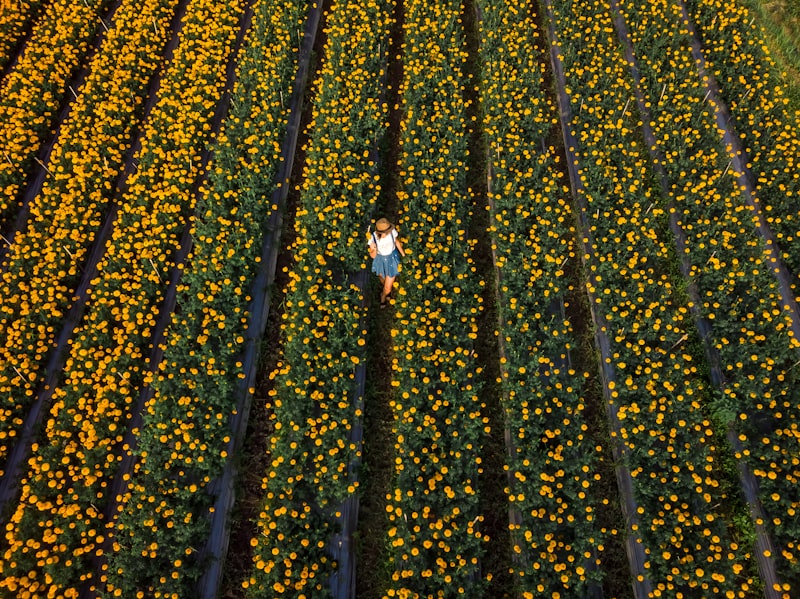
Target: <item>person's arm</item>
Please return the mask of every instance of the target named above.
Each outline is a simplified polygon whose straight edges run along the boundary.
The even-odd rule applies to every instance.
[[[402,244],[399,239],[400,238],[396,238],[394,241],[396,247],[401,255],[401,256],[405,257],[404,248],[403,250]]]
[[[374,259],[377,254],[377,246],[375,242],[375,238],[374,234],[370,235],[368,243],[368,252],[370,257]]]

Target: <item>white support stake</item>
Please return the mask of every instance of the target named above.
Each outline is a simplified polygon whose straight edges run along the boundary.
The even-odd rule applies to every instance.
[[[26,380],[22,373],[14,366],[12,364],[12,367],[17,374],[21,379]]]
[[[630,97],[629,97],[623,109],[621,117],[624,118],[630,103]]]
[[[44,163],[38,158],[34,157],[34,159],[48,174],[52,176],[52,174]]]
[[[728,171],[729,167],[731,166],[732,160],[731,158],[726,166],[720,178],[721,179],[723,178]]]
[[[156,267],[152,259],[153,258],[148,258],[149,261],[154,271],[157,276],[160,283],[163,283],[157,268]]]
[[[680,344],[688,338],[688,334],[684,334],[670,349],[670,351]]]

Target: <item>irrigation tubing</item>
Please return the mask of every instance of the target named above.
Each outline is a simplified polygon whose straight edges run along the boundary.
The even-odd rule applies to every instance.
[[[328,550],[338,567],[329,579],[329,588],[334,599],[354,599],[356,586],[356,569],[354,536],[357,529],[360,504],[358,494],[353,493],[336,509],[339,514],[337,521],[341,527],[341,532],[334,535],[328,544]],[[355,456],[348,462],[347,471],[348,480],[358,481],[363,443],[363,416],[355,416],[349,432],[349,442],[356,445]],[[355,383],[351,401],[354,414],[364,414],[364,396],[366,380],[366,361],[362,360],[356,367],[354,374]],[[365,268],[347,278],[360,289],[362,300],[362,313],[359,324],[360,330],[364,331],[367,327],[367,308],[369,301],[367,291],[369,287],[369,273]]]
[[[712,72],[707,68],[702,46],[685,4],[684,0],[677,0],[680,6],[683,23],[687,29],[691,44],[692,54],[699,73],[714,108],[714,113],[717,125],[723,133],[723,137],[729,156],[737,174],[742,195],[746,203],[756,217],[756,229],[765,242],[765,250],[771,271],[777,279],[784,308],[790,314],[791,326],[794,338],[800,340],[800,311],[789,281],[789,273],[781,258],[778,244],[767,222],[755,193],[754,177],[748,166],[748,157],[733,126],[734,121],[721,95],[718,83]]]
[[[492,243],[491,248],[492,263],[495,274],[495,298],[498,308],[498,320],[502,323],[502,311],[500,299],[500,291],[502,283],[502,274],[497,267],[497,255],[496,246]],[[492,196],[493,183],[492,172],[492,165],[490,157],[491,151],[488,147],[486,151],[487,177],[487,195],[490,213],[493,217],[496,212],[496,206]],[[514,456],[516,449],[510,428],[506,417],[504,428],[504,438],[507,454],[509,459]],[[509,502],[508,511],[509,525],[518,526],[522,524],[522,513],[513,503]],[[506,352],[504,338],[502,334],[498,336],[498,352],[501,364],[501,373],[504,369]],[[507,483],[513,494],[515,486],[515,478],[510,468],[506,473]],[[511,556],[514,563],[518,563],[521,559],[520,555],[515,553]]]
[[[615,472],[620,493],[622,511],[628,530],[625,541],[632,580],[633,595],[638,599],[644,599],[652,595],[652,586],[645,564],[648,560],[643,545],[634,535],[639,528],[637,503],[634,497],[632,476],[625,463],[626,452],[620,441],[620,424],[617,404],[610,401],[609,385],[616,382],[616,375],[612,365],[610,344],[603,324],[605,320],[599,312],[592,292],[587,290],[591,313],[595,328],[595,342],[600,354],[600,372],[603,383],[603,392],[606,399],[606,411],[611,429],[617,434],[612,440],[612,451],[615,462]],[[551,63],[557,84],[557,96],[560,112],[561,129],[563,134],[572,194],[577,207],[581,233],[581,243],[584,256],[593,256],[593,236],[586,218],[588,208],[582,194],[583,186],[577,170],[574,148],[578,148],[578,141],[571,132],[570,124],[572,119],[569,97],[566,92],[566,82],[558,39],[555,29],[555,18],[551,0],[545,0],[548,17],[548,29]]]
[[[650,150],[654,169],[660,182],[663,197],[668,199],[670,215],[670,227],[676,240],[681,272],[687,284],[687,291],[692,303],[690,308],[701,337],[713,385],[720,390],[726,385],[718,353],[712,343],[712,328],[710,322],[704,318],[700,309],[702,305],[696,285],[690,278],[691,266],[686,249],[686,235],[679,222],[674,200],[669,190],[668,178],[663,165],[663,157],[657,146],[655,135],[651,126],[651,117],[641,86],[641,78],[628,27],[617,0],[609,0],[618,36],[633,77],[635,95],[642,115],[642,125],[645,141]],[[756,532],[755,551],[759,571],[764,584],[765,599],[779,599],[780,595],[775,589],[780,588],[774,561],[775,549],[764,524],[767,520],[759,496],[759,483],[745,461],[740,459],[737,463],[741,488]],[[727,438],[734,451],[740,454],[744,451],[732,423],[727,423]]]
[[[69,344],[75,329],[82,319],[91,283],[96,276],[99,263],[105,252],[106,243],[113,232],[119,208],[118,204],[112,197],[108,212],[85,263],[79,284],[74,295],[75,299],[68,312],[45,369],[47,375],[37,393],[37,398],[27,415],[17,441],[8,458],[0,484],[0,524],[7,513],[7,506],[16,496],[22,466],[26,463],[32,443],[37,438],[43,416],[49,408],[64,365]],[[116,198],[121,197],[127,188],[127,179],[134,171],[133,157],[141,144],[141,129],[135,134],[126,156],[125,167],[115,183]],[[172,23],[173,36],[167,44],[164,64],[171,62],[174,50],[177,45],[182,19],[188,0],[181,0],[176,10]],[[145,105],[142,121],[146,120],[157,100],[157,94],[160,83],[160,73],[156,73],[148,85],[148,99]]]
[[[84,57],[85,65],[76,71],[67,83],[65,91],[57,116],[54,122],[55,126],[51,134],[47,136],[40,146],[35,158],[38,168],[34,167],[35,173],[28,181],[21,196],[19,211],[10,230],[4,233],[0,246],[0,272],[4,272],[7,267],[5,260],[7,254],[14,242],[16,236],[24,227],[30,217],[30,204],[41,191],[47,177],[50,173],[47,167],[51,153],[60,134],[61,127],[71,111],[73,103],[77,98],[77,91],[83,84],[90,71],[89,67],[94,57],[99,50],[109,30],[105,23],[113,21],[113,17],[123,0],[115,0],[108,8],[105,15],[99,17],[101,24],[98,28],[91,47]],[[66,90],[70,90],[69,95]]]
[[[304,37],[298,59],[298,70],[294,83],[289,120],[282,150],[282,160],[275,178],[276,186],[270,202],[275,207],[266,226],[260,266],[251,289],[250,320],[248,324],[242,361],[245,377],[239,381],[236,392],[236,411],[231,420],[231,440],[226,448],[228,457],[221,477],[212,482],[208,491],[216,495],[208,540],[199,557],[208,564],[197,586],[195,596],[201,599],[216,599],[220,591],[224,563],[228,549],[230,530],[230,518],[234,503],[237,469],[234,459],[243,443],[252,401],[250,389],[254,387],[257,376],[261,343],[270,309],[270,291],[274,281],[284,216],[290,186],[289,182],[292,171],[301,124],[304,97],[309,73],[313,49],[323,8],[323,1],[311,2],[304,30]]]

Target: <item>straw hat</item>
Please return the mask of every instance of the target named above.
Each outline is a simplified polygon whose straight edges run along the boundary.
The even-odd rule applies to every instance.
[[[381,233],[385,233],[389,231],[393,228],[393,224],[389,220],[385,218],[380,218],[376,223],[375,228],[376,232]]]

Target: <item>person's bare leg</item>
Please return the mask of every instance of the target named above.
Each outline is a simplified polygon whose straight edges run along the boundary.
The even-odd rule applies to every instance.
[[[383,282],[384,283],[383,288],[381,294],[381,303],[385,302],[386,299],[392,291],[392,287],[396,277],[386,277]]]

